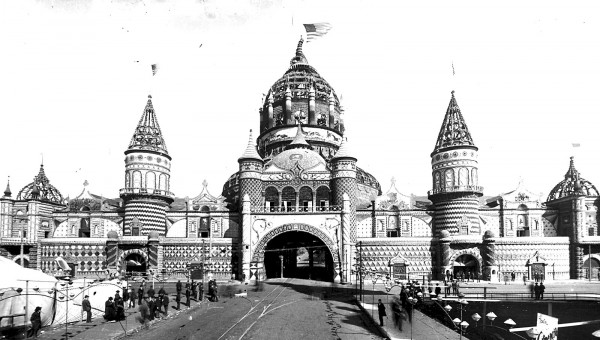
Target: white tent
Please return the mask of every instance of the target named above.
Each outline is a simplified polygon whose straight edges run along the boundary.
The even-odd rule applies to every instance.
[[[62,324],[66,321],[71,322],[81,321],[85,317],[80,306],[84,296],[88,294],[92,309],[92,318],[101,317],[104,313],[104,305],[109,296],[114,296],[118,289],[122,296],[123,288],[127,286],[127,282],[118,280],[102,281],[91,279],[78,279],[69,282],[57,279],[40,271],[21,267],[17,263],[0,256],[0,273],[5,274],[0,276],[0,315],[2,319],[0,327],[20,326],[25,322],[29,323],[29,317],[37,306],[41,307],[42,326]],[[6,317],[10,315],[22,315],[14,318]],[[27,312],[28,316],[22,316]]]

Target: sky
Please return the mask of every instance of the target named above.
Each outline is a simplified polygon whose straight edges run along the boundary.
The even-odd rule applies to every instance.
[[[333,86],[345,109],[346,136],[360,167],[377,177],[385,194],[393,176],[399,191],[405,194],[425,195],[432,185],[430,157],[453,90],[474,141],[479,150],[479,179],[486,196],[512,191],[522,179],[529,190],[544,197],[565,176],[571,155],[582,177],[600,186],[599,128],[600,54],[600,3],[596,1],[442,1],[350,0],[338,1],[308,0],[101,1],[68,0],[42,1],[10,0],[0,1],[0,109],[1,149],[0,184],[3,188],[9,175],[13,197],[36,176],[41,160],[52,185],[71,198],[79,195],[86,179],[91,192],[113,198],[124,185],[124,155],[150,93],[172,162],[170,187],[177,197],[198,196],[205,178],[212,195],[220,195],[224,181],[239,168],[237,160],[246,147],[249,129],[258,132],[261,97],[287,70],[305,23],[329,22],[333,27],[328,34],[303,46],[308,62]],[[159,65],[158,73],[152,77],[151,64]]]

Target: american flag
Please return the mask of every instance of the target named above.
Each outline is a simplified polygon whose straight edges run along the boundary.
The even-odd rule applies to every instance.
[[[315,39],[324,35],[332,28],[331,24],[323,22],[323,23],[304,24],[305,29],[307,33],[307,43],[314,39]]]

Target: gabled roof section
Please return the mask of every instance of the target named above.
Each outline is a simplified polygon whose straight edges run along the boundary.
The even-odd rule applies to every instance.
[[[252,129],[250,129],[249,136],[249,138],[247,146],[244,152],[238,160],[239,161],[247,159],[253,159],[258,160],[262,162],[263,160],[258,153],[256,147],[252,134]]]
[[[160,127],[156,117],[152,102],[152,96],[149,94],[146,106],[134,133],[126,153],[133,151],[149,151],[163,155],[171,159],[168,153],[165,141],[164,141]]]
[[[434,150],[432,155],[447,148],[462,147],[471,147],[477,150],[458,105],[454,95],[454,91],[452,91],[452,96],[442,125],[438,137]]]

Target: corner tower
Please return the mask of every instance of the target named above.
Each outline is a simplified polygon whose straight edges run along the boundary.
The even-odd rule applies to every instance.
[[[155,113],[152,103],[152,97],[148,95],[148,100],[141,118],[136,128],[128,148],[125,152],[125,187],[120,190],[120,197],[124,200],[125,220],[124,235],[149,235],[153,230],[163,237],[166,233],[166,210],[173,201],[173,195],[170,191],[170,176],[171,158],[168,153]],[[136,217],[141,224],[141,228],[131,226]]]
[[[250,202],[252,208],[257,208],[262,206],[262,185],[261,176],[264,164],[263,160],[258,153],[255,146],[252,135],[252,130],[250,130],[249,139],[247,146],[242,156],[238,159],[239,167],[239,179],[240,191],[239,195],[240,199],[240,210],[242,209],[241,204],[245,195],[248,195]]]
[[[473,141],[452,90],[452,95],[434,150],[431,154],[432,162],[432,168],[433,190],[428,192],[429,198],[434,204],[435,208],[434,221],[434,235],[438,235],[442,231],[446,230],[452,235],[459,235],[480,234],[480,227],[478,218],[479,198],[482,194],[483,188],[478,185],[478,150]]]

